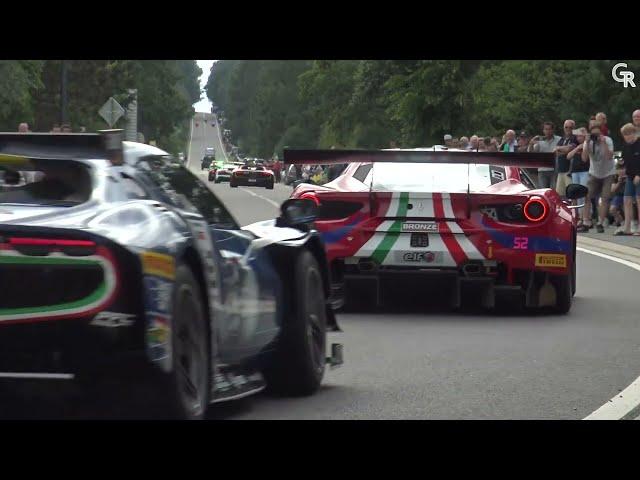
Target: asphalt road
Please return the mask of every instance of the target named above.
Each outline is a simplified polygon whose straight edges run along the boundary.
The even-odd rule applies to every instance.
[[[213,406],[208,417],[213,419],[583,419],[634,381],[640,373],[640,328],[637,298],[638,272],[600,257],[578,253],[577,292],[572,310],[568,316],[538,315],[490,315],[472,312],[463,314],[437,309],[416,310],[401,306],[376,312],[340,314],[338,320],[344,330],[343,334],[330,334],[345,345],[345,365],[335,370],[328,370],[321,391],[309,398],[282,399],[261,395]],[[60,395],[55,399],[18,396],[12,405],[2,404],[1,418],[118,418],[119,406],[103,398],[98,406],[90,406],[78,393],[62,393],[64,387],[58,382]],[[210,185],[212,190],[225,202],[241,225],[273,217],[278,213],[277,204],[288,196],[290,188],[278,184],[273,191],[256,188],[231,189],[228,184]],[[215,128],[200,123],[194,129],[189,164],[197,172],[205,146],[215,146],[217,154],[222,152]]]

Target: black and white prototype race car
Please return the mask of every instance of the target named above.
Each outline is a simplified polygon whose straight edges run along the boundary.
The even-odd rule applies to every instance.
[[[206,184],[166,152],[152,146],[122,141],[122,131],[107,131],[100,134],[28,134],[0,133],[0,363],[0,372],[9,372],[12,377],[43,378],[56,374],[89,383],[121,377],[150,387],[149,401],[174,418],[203,419],[209,404],[245,396],[266,388],[283,394],[308,395],[318,390],[327,365],[341,365],[341,345],[333,344],[327,355],[327,332],[339,330],[328,302],[330,280],[323,244],[312,224],[317,209],[310,200],[289,200],[283,203],[281,217],[242,228]]]

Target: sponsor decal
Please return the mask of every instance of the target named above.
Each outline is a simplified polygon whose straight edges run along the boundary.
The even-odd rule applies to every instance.
[[[147,339],[150,346],[155,346],[164,345],[168,343],[170,336],[169,322],[166,316],[154,315],[147,330]]]
[[[146,311],[156,312],[168,315],[171,307],[171,298],[173,286],[173,282],[162,280],[158,278],[146,276],[144,279],[145,288],[147,293],[146,296]]]
[[[402,260],[406,262],[418,262],[431,263],[435,261],[437,257],[436,253],[432,252],[407,252],[402,255]]]
[[[141,253],[143,269],[144,273],[161,277],[173,280],[175,277],[175,261],[172,256],[150,251]]]
[[[401,226],[401,232],[439,232],[439,227],[437,223],[433,222],[404,222]]]
[[[116,312],[111,312],[105,311],[96,315],[89,325],[111,328],[124,327],[128,327],[134,324],[136,316],[132,314],[128,314]]]
[[[567,259],[566,255],[562,254],[536,254],[535,259],[535,266],[543,267],[547,267],[566,268],[567,264]]]

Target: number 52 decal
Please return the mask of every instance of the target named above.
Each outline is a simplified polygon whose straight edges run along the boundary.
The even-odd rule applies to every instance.
[[[528,248],[528,237],[515,237],[514,240],[514,244],[513,248],[516,249],[520,249],[527,250]]]

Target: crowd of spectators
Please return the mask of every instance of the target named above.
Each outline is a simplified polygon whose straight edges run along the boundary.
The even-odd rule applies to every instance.
[[[546,152],[555,154],[555,168],[540,168],[528,171],[539,188],[553,188],[563,197],[567,186],[573,182],[588,187],[588,194],[579,213],[578,232],[587,232],[594,228],[597,233],[604,233],[606,226],[612,222],[616,224],[615,235],[629,235],[640,236],[640,212],[638,208],[640,204],[640,108],[631,115],[631,122],[621,127],[620,132],[623,141],[617,153],[604,112],[600,112],[590,118],[588,127],[577,127],[575,120],[567,119],[563,124],[562,135],[557,135],[553,122],[543,122],[541,135],[530,136],[524,131],[517,133],[511,129],[507,130],[500,140],[496,137],[463,136],[455,139],[451,134],[444,135],[444,143],[447,148],[477,151],[510,152]]]

